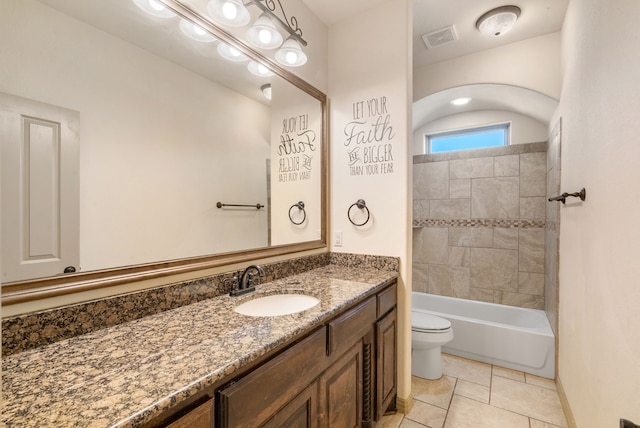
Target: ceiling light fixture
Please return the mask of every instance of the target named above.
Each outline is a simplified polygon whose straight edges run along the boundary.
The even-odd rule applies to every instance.
[[[520,15],[521,9],[516,6],[503,6],[491,10],[484,14],[477,20],[476,25],[477,29],[483,34],[493,36],[500,36],[510,31]]]
[[[280,46],[283,41],[282,35],[279,33],[270,17],[266,13],[262,13],[252,26],[246,32],[248,42],[255,47],[265,49],[274,49]]]
[[[284,43],[280,49],[276,52],[275,57],[278,62],[283,65],[295,67],[304,65],[307,61],[307,56],[302,50],[301,46],[296,40],[292,38],[288,38]]]
[[[256,61],[252,61],[248,64],[248,68],[251,73],[259,77],[268,77],[273,75],[274,73],[268,68],[264,65]]]
[[[185,35],[194,40],[201,42],[213,42],[218,39],[198,25],[184,19],[181,19],[180,24],[180,28]]]
[[[247,24],[250,20],[250,13],[244,5],[241,0],[210,0],[207,6],[207,9],[214,19],[220,23],[232,27],[241,27]]]
[[[251,19],[247,6],[254,5],[262,12],[253,25],[247,32],[247,39],[250,44],[261,49],[274,49],[283,46],[276,53],[276,61],[285,66],[301,66],[307,62],[307,57],[302,50],[302,46],[307,46],[307,42],[302,38],[302,31],[295,16],[288,17],[280,0],[245,0],[245,3],[241,0],[209,0],[207,8],[209,12],[216,21],[224,25],[233,26],[245,26]],[[283,38],[278,29],[288,32],[287,38],[283,45]]]
[[[460,97],[450,101],[450,104],[457,106],[460,106],[468,104],[472,99],[473,98],[467,97]]]
[[[266,99],[271,100],[272,98],[272,88],[271,84],[265,84],[261,86],[261,90],[263,94],[263,95]]]
[[[218,53],[224,58],[231,61],[239,62],[248,60],[248,57],[236,48],[226,43],[222,42],[217,47]]]
[[[159,1],[153,0],[134,0],[135,4],[141,9],[147,13],[159,18],[171,18],[176,16],[174,12],[172,11]]]

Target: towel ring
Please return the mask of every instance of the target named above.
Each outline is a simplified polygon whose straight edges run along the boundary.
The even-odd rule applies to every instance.
[[[364,225],[369,221],[370,217],[370,212],[364,200],[362,199],[358,199],[355,203],[350,206],[347,212],[348,217],[350,222],[354,225],[359,227]],[[356,223],[352,220],[351,215],[351,209],[355,206],[360,209],[365,209],[367,214],[367,217],[365,221],[361,223]]]
[[[292,205],[289,210],[289,218],[291,222],[295,225],[300,225],[305,222],[306,218],[306,216],[305,205],[303,201],[299,201],[298,203]],[[303,219],[299,222],[294,221],[292,217],[292,209],[294,208],[296,207],[303,212]]]

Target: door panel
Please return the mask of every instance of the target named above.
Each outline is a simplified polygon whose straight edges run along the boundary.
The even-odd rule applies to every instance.
[[[61,274],[68,265],[79,270],[79,220],[78,135],[79,113],[58,107],[0,93],[0,119],[2,218],[2,283]]]

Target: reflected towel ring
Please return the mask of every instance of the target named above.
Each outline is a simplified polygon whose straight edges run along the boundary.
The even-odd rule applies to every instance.
[[[305,205],[303,201],[299,201],[299,202],[291,206],[289,210],[289,218],[291,222],[295,225],[300,225],[305,222],[306,218],[306,216]],[[293,220],[291,210],[296,207],[303,212],[303,218],[300,222],[296,222]]]
[[[366,224],[369,220],[370,218],[370,212],[364,200],[362,199],[358,199],[355,203],[350,206],[347,212],[348,217],[351,223],[356,226],[362,226]],[[367,217],[365,221],[361,223],[356,223],[352,220],[351,215],[351,209],[355,206],[360,209],[365,209],[367,214]]]

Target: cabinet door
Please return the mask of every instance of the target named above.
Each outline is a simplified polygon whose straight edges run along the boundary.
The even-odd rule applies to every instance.
[[[397,364],[397,312],[395,308],[376,323],[376,421],[381,419],[385,412],[394,402],[396,394]]]
[[[319,385],[317,380],[279,411],[266,423],[261,428],[314,428],[318,427],[318,393]]]
[[[223,428],[254,427],[262,426],[283,409],[303,391],[317,379],[327,365],[326,346],[326,329],[322,328],[258,368],[241,379],[218,392],[219,412],[219,427]]]
[[[212,398],[184,415],[167,426],[167,428],[211,428],[213,419],[213,401]]]
[[[350,428],[360,427],[362,423],[363,384],[362,379],[363,368],[362,341],[360,340],[342,356],[324,373],[320,379],[321,394],[320,403],[322,407],[321,416],[321,426],[331,428],[335,427]]]

